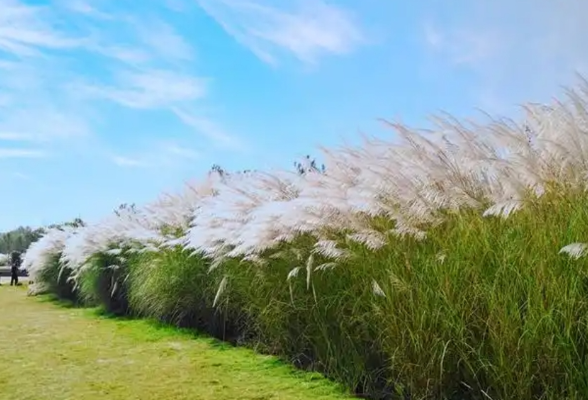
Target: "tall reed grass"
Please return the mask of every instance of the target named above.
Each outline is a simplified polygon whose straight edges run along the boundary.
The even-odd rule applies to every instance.
[[[588,394],[588,263],[586,259],[588,235],[588,84],[583,80],[576,90],[568,90],[566,100],[549,105],[526,105],[524,121],[493,120],[486,124],[466,126],[448,117],[436,120],[438,130],[422,131],[391,123],[402,143],[368,138],[359,148],[323,149],[327,171],[308,169],[302,174],[279,171],[226,174],[212,173],[199,182],[188,184],[181,193],[166,195],[143,207],[124,207],[98,224],[67,230],[53,229],[28,249],[23,266],[31,271],[37,292],[46,291],[103,307],[111,312],[153,318],[183,327],[192,327],[231,342],[282,356],[302,368],[315,369],[372,398],[449,399],[584,399]]]

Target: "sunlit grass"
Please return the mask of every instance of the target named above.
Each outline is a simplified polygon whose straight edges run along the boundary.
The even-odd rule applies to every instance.
[[[143,400],[156,399],[185,400],[202,399],[301,399],[340,399],[347,398],[342,391],[319,375],[298,372],[271,357],[258,355],[249,350],[229,346],[213,340],[168,328],[143,320],[127,320],[104,317],[91,310],[58,306],[43,298],[44,301],[25,299],[25,288],[8,288],[3,286],[0,290],[0,303],[2,307],[2,319],[0,326],[0,398],[26,400],[85,399],[138,399]]]

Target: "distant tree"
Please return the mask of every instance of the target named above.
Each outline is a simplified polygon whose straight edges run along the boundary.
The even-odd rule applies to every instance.
[[[63,225],[68,226],[75,228],[84,227],[85,225],[84,221],[80,218],[76,218],[70,222],[67,222]]]
[[[28,248],[31,243],[39,239],[44,233],[44,229],[35,229],[28,227],[23,227],[21,226],[11,231],[0,233],[0,253],[5,254],[9,254],[14,251],[23,252]]]
[[[77,217],[70,221],[58,224],[52,224],[47,227],[50,229],[59,229],[63,230],[65,227],[69,227],[76,228],[83,227],[86,225],[84,221],[81,218]]]
[[[225,169],[219,165],[218,164],[214,164],[211,168],[209,172],[209,174],[213,174],[214,173],[218,174],[221,178],[235,174],[245,174],[250,173],[256,171],[254,170],[247,169],[240,171],[234,172],[230,172]]]
[[[297,172],[301,175],[311,172],[324,173],[326,170],[324,163],[319,166],[315,159],[311,159],[309,154],[300,161],[294,162],[294,166]],[[218,164],[213,164],[209,172],[211,174],[216,173],[222,178],[230,175],[237,174],[247,174],[255,171],[256,170],[247,169],[233,173],[234,172],[229,172]]]

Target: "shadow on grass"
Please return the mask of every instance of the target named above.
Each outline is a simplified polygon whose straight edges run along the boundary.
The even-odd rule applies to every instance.
[[[214,348],[221,350],[227,350],[239,347],[246,348],[245,346],[237,346],[230,342],[226,342],[211,336],[204,332],[201,332],[193,328],[182,328],[172,325],[168,322],[131,314],[121,315],[109,312],[100,306],[95,308],[88,308],[88,314],[99,319],[106,319],[121,322],[139,322],[146,325],[160,336],[177,336],[179,335],[204,342]]]

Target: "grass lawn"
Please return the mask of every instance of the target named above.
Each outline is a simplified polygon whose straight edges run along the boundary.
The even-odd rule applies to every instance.
[[[25,287],[12,288],[3,284],[0,288],[0,399],[12,400],[121,399],[128,400],[233,399],[237,400],[302,399],[350,399],[338,387],[318,375],[299,372],[270,357],[259,355],[249,350],[230,346],[141,320],[118,320],[102,317],[92,310],[59,307],[45,299],[27,298]]]

